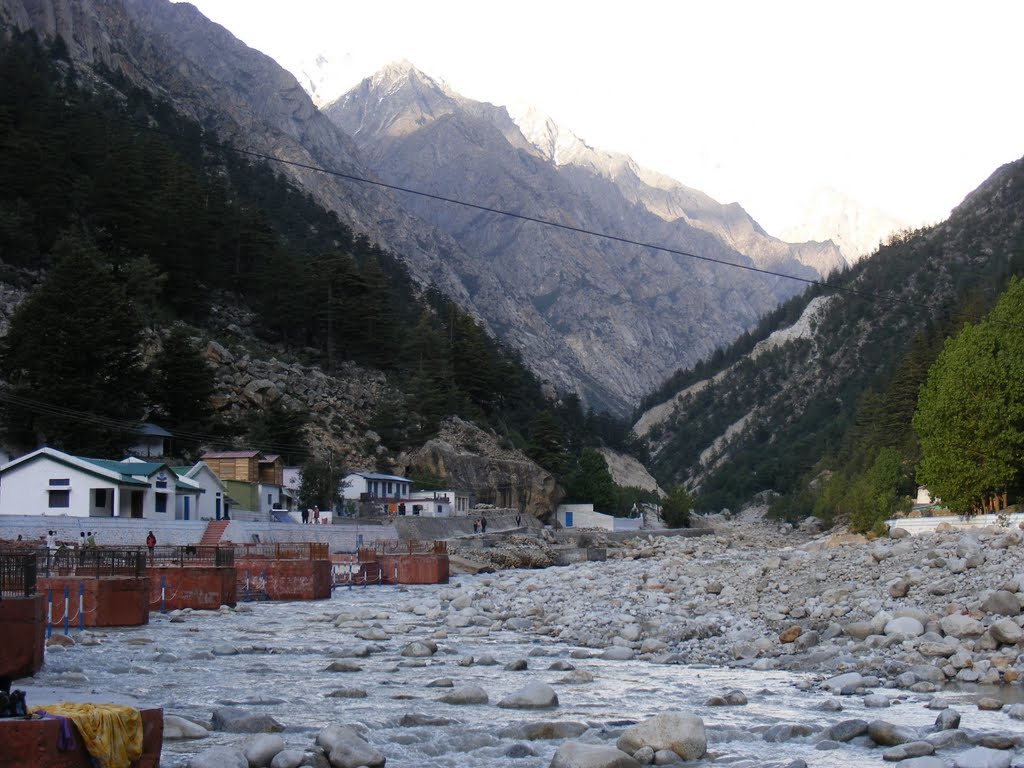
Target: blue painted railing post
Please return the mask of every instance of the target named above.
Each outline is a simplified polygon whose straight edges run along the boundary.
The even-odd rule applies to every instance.
[[[353,574],[352,563],[348,563],[348,587],[350,592],[353,587],[353,578],[354,578]]]
[[[47,627],[46,638],[49,639],[52,634],[52,622],[53,600],[53,591],[51,587],[48,591]]]
[[[65,585],[64,590],[64,633],[65,635],[69,634],[69,585]]]
[[[84,631],[84,582],[79,582],[79,629]]]

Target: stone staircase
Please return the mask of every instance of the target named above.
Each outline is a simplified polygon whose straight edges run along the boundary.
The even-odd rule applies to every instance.
[[[210,520],[199,543],[200,546],[216,546],[220,543],[222,535],[230,524],[230,520]]]

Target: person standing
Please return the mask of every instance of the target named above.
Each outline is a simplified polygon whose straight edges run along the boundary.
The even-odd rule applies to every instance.
[[[475,535],[478,531],[478,520],[474,518],[473,523],[473,531]]]
[[[149,552],[150,562],[152,564],[154,560],[154,552],[156,544],[156,538],[154,533],[151,529],[148,533],[146,540],[146,545]]]
[[[56,540],[55,531],[49,530],[46,537],[46,546],[48,550],[52,552],[56,549]]]
[[[517,512],[517,514],[515,520],[515,524],[517,528],[521,527],[521,514]]]
[[[320,518],[320,512],[319,508],[316,504],[313,509],[313,524],[319,524]]]
[[[95,537],[92,531],[88,531],[86,539],[86,546],[89,548],[96,548],[96,542]]]
[[[310,516],[310,508],[306,508],[301,511],[301,520],[302,524],[308,524]]]
[[[485,517],[481,516],[480,523],[481,529],[481,533],[486,533],[487,526],[487,522]]]

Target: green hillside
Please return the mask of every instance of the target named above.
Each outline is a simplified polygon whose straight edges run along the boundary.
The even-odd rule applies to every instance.
[[[699,490],[700,504],[706,509],[736,508],[763,490],[786,494],[777,511],[796,516],[814,510],[815,496],[804,489],[824,470],[839,470],[851,479],[869,469],[882,448],[891,448],[900,456],[902,482],[910,488],[917,452],[911,422],[919,388],[946,337],[989,310],[1010,279],[1024,268],[1024,162],[1018,160],[999,169],[940,225],[894,236],[871,257],[830,281],[830,287],[813,286],[766,318],[755,330],[692,371],[680,372],[647,399],[637,416],[652,456],[652,470],[662,485],[683,482]],[[802,318],[804,334],[754,354],[755,346]],[[670,413],[664,418],[644,417],[644,411],[659,405]]]

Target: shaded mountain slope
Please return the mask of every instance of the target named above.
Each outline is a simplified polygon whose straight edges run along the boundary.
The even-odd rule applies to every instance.
[[[695,373],[680,373],[661,389],[662,396],[649,398],[634,430],[645,439],[653,455],[654,473],[663,485],[681,481],[699,487],[710,507],[738,504],[760,490],[789,491],[824,453],[835,448],[850,423],[857,404],[866,389],[884,384],[906,354],[916,336],[947,324],[968,291],[990,297],[997,295],[1010,276],[1024,269],[1024,160],[1001,167],[940,225],[899,236],[835,281],[860,295],[815,289],[791,301],[748,336]]]

